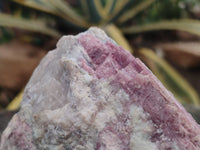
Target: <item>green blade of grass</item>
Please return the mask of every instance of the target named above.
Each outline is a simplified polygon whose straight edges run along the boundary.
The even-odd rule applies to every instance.
[[[131,34],[143,32],[159,30],[179,30],[188,32],[193,34],[200,35],[200,21],[196,20],[188,19],[181,19],[181,20],[163,21],[155,23],[151,23],[143,25],[132,26],[126,27],[122,27],[121,29],[123,33],[127,34]]]
[[[56,37],[60,37],[61,36],[57,31],[53,29],[48,27],[43,20],[30,20],[19,17],[12,16],[7,14],[4,14],[0,13],[0,26],[9,27],[19,28],[22,29],[36,32],[52,36]]]
[[[145,62],[152,71],[165,86],[167,89],[171,91],[174,95],[182,104],[186,104],[188,103],[196,105],[198,105],[200,104],[200,100],[198,95],[197,93],[185,79],[175,70],[165,61],[157,56],[152,50],[145,48],[139,50],[139,55],[141,59]]]
[[[136,15],[142,11],[143,11],[152,4],[155,0],[146,0],[142,2],[136,6],[122,14],[118,19],[117,22],[121,24],[127,21],[132,18]]]
[[[109,24],[105,26],[104,29],[109,36],[113,39],[120,45],[125,49],[132,53],[133,53],[133,50],[126,39],[118,28],[113,24]]]

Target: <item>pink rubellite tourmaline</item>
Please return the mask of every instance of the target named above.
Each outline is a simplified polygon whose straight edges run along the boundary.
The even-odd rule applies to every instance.
[[[65,36],[60,39],[55,50],[48,53],[34,72],[30,80],[25,89],[24,95],[20,110],[12,119],[2,135],[0,150],[102,150],[200,150],[200,127],[171,94],[139,59],[135,58],[128,52],[118,45],[101,30],[97,28],[90,28],[89,30],[75,36]]]

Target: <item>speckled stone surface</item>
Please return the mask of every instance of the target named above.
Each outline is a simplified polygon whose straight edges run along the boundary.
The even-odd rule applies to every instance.
[[[12,119],[2,136],[0,150],[102,150],[196,150],[200,149],[200,127],[194,120],[177,101],[170,92],[166,90],[160,82],[143,63],[119,46],[101,30],[97,28],[90,28],[89,30],[76,36],[63,36],[59,41],[56,49],[48,53],[34,72],[30,80],[25,89],[24,95],[20,110]]]

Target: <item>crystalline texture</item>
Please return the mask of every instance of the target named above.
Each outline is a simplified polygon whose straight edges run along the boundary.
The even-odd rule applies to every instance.
[[[157,79],[139,59],[135,58],[112,40],[106,36],[104,32],[96,28],[92,28],[87,31],[76,36],[65,36],[60,39],[55,50],[48,53],[34,72],[30,80],[25,89],[23,100],[20,111],[15,115],[2,135],[0,150],[67,150],[168,150],[196,150],[200,149],[200,127],[177,101],[170,92],[166,90],[163,86]]]

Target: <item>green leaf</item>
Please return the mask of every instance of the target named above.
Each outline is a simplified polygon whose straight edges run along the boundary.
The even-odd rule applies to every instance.
[[[104,29],[109,36],[113,39],[120,45],[125,49],[132,53],[133,53],[133,50],[126,39],[118,28],[113,24],[109,24],[105,26]]]
[[[89,25],[84,19],[74,12],[70,6],[62,1],[46,0],[37,0],[39,1],[31,0],[13,0],[16,2],[20,4],[37,10],[51,14],[52,14],[61,18],[65,20],[72,25],[74,25],[78,27],[85,28],[89,27]]]
[[[46,25],[44,20],[34,20],[26,19],[19,17],[13,16],[6,14],[4,14],[0,13],[0,26],[9,27],[19,28],[21,29],[37,32],[48,35],[58,37],[62,36],[57,32],[57,31],[51,28],[50,28]]]
[[[127,34],[131,34],[143,32],[159,30],[179,30],[188,32],[193,34],[200,35],[200,22],[199,20],[185,19],[179,19],[181,20],[164,21],[159,22],[155,23],[151,23],[143,25],[139,25],[135,26],[135,25],[127,27],[122,27],[121,29],[123,33]]]
[[[20,104],[23,98],[23,90],[8,104],[8,107],[7,105],[6,110],[10,111],[17,110],[20,106]]]
[[[143,11],[152,4],[155,0],[146,0],[142,2],[138,4],[138,5],[131,9],[127,11],[118,18],[117,22],[121,24],[127,21],[135,16],[142,11]]]
[[[91,25],[82,17],[84,16],[81,16],[75,12],[71,6],[65,1],[61,0],[48,0],[52,5],[53,6],[59,11],[61,15],[60,16],[68,21],[73,24],[77,26],[83,27],[86,28],[87,28]]]
[[[125,1],[119,0],[117,0],[113,11],[113,14],[116,14],[120,12],[130,1],[128,0],[123,0]]]
[[[94,23],[98,23],[104,20],[106,19],[104,18],[107,18],[106,12],[105,12],[101,2],[100,0],[81,0],[84,1],[86,3],[87,3],[90,15],[90,21]]]
[[[112,13],[108,15],[110,16],[108,18],[107,20],[107,24],[108,23],[112,22],[118,18],[123,11],[124,9],[125,11],[125,8],[133,1],[129,0],[122,0],[124,1],[120,0],[117,0],[113,9]]]
[[[167,89],[171,91],[174,95],[182,104],[186,104],[188,103],[196,105],[198,105],[200,104],[200,100],[198,95],[197,93],[185,79],[175,70],[165,61],[157,56],[153,51],[149,49],[144,48],[139,50],[139,55],[141,59],[145,62],[152,71],[165,86]]]
[[[8,29],[4,27],[0,27],[0,44],[8,42],[13,38],[13,33]]]
[[[113,13],[111,12],[114,10],[115,6],[117,0],[107,0],[106,3],[104,10],[106,13],[107,14]]]
[[[83,12],[84,17],[86,20],[90,20],[91,16],[90,18],[90,12],[87,2],[84,0],[79,0],[79,4]]]
[[[49,13],[55,15],[60,15],[55,8],[50,5],[43,0],[43,2],[40,1],[40,2],[33,0],[12,0],[15,2],[28,7],[44,12]]]

